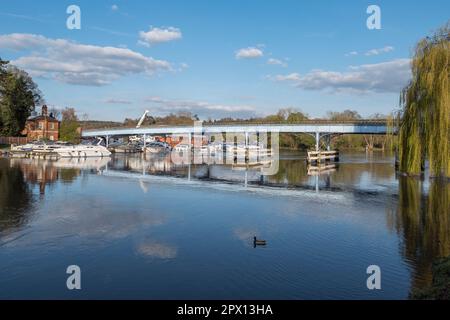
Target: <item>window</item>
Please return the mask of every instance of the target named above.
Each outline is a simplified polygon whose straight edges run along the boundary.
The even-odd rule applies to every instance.
[[[51,130],[56,129],[54,127],[54,123],[50,123],[50,128]]]
[[[41,131],[43,128],[43,122],[39,122],[38,125],[38,127]]]
[[[54,136],[52,135],[50,135],[49,138],[50,141],[54,141]],[[51,125],[53,125],[52,123]]]

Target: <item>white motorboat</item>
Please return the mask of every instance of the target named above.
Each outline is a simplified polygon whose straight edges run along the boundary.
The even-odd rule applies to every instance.
[[[128,138],[130,142],[135,143],[142,143],[144,141],[144,137],[143,136],[133,135],[135,136],[131,136]],[[145,140],[146,143],[151,143],[156,142],[155,138],[151,136],[147,136]]]
[[[146,144],[145,151],[146,153],[159,154],[163,154],[169,152],[171,149],[169,144],[162,142],[154,142],[147,145]]]
[[[181,144],[183,143],[176,145],[174,148],[175,151],[180,152],[187,152],[191,151],[191,146],[188,144]]]
[[[28,143],[24,145],[16,145],[12,144],[11,147],[11,151],[14,152],[26,152],[33,151],[33,150],[35,147],[35,145],[31,143]]]
[[[64,147],[68,143],[62,142],[47,143],[42,141],[33,141],[35,142],[31,142],[24,145],[11,145],[11,151],[14,152],[54,152],[56,148],[57,149]]]
[[[99,145],[84,145],[80,144],[82,145],[77,145],[58,148],[54,150],[61,158],[77,158],[98,157],[108,157],[112,154],[106,147]]]
[[[209,154],[214,155],[219,155],[223,154],[223,148],[224,148],[222,143],[212,143],[208,145]]]

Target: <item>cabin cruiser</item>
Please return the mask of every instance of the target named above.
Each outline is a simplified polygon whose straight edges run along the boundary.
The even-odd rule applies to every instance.
[[[99,157],[108,157],[112,154],[106,147],[102,145],[103,141],[101,138],[98,138],[97,144],[89,143],[85,144],[71,145],[55,149],[54,152],[58,154],[59,157],[64,158],[76,158]]]
[[[181,144],[176,145],[174,148],[175,151],[180,152],[187,152],[191,151],[191,145],[187,144],[179,143]]]
[[[213,155],[217,154],[219,155],[223,154],[223,149],[224,147],[222,143],[212,143],[208,145],[208,149],[210,154]]]
[[[68,143],[59,141],[55,142],[34,141],[23,145],[16,145],[12,144],[11,147],[11,151],[14,152],[54,152],[56,148],[57,149],[58,149],[67,145],[67,144]]]
[[[106,147],[99,145],[87,145],[79,144],[81,145],[76,145],[64,147],[59,148],[54,150],[61,158],[77,158],[98,157],[107,157],[111,155],[111,153]]]
[[[129,137],[128,140],[133,143],[142,143],[144,141],[144,137],[142,136],[134,135]],[[145,140],[145,143],[151,143],[156,142],[155,138],[151,136],[147,136]]]
[[[170,151],[171,149],[170,145],[166,143],[162,142],[153,142],[149,144],[144,147],[146,153],[159,154],[166,153]]]

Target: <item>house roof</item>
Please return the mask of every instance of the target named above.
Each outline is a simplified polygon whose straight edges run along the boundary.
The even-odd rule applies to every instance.
[[[47,119],[47,121],[54,122],[59,122],[56,118],[48,116],[39,115],[34,117],[30,117],[26,120],[28,121],[32,121],[43,120]]]

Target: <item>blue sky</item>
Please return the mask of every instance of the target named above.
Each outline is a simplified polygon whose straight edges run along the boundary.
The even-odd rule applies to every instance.
[[[201,118],[242,117],[275,113],[279,108],[294,107],[315,117],[324,116],[327,111],[356,110],[365,116],[377,113],[388,113],[398,107],[399,90],[409,79],[408,61],[416,42],[450,19],[450,2],[445,0],[413,1],[343,1],[231,0],[197,1],[23,1],[4,1],[0,10],[0,57],[11,61],[31,74],[44,94],[47,104],[58,108],[74,107],[79,114],[87,113],[90,119],[122,120],[127,117],[137,118],[147,109],[157,115],[186,110],[198,114]],[[72,3],[81,8],[81,30],[66,29],[67,8]],[[368,30],[366,8],[373,3],[381,8],[381,30]]]

